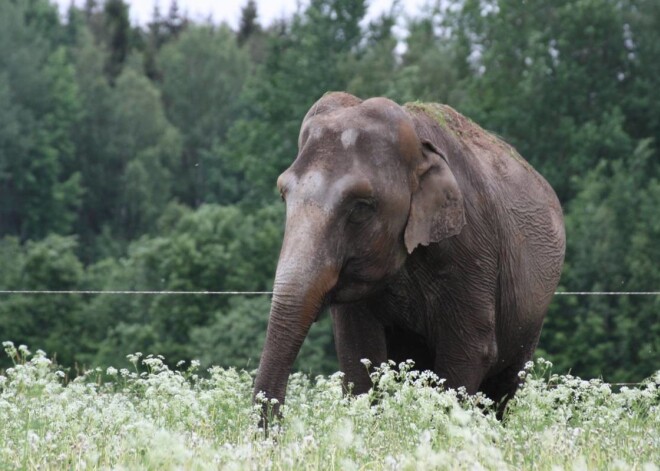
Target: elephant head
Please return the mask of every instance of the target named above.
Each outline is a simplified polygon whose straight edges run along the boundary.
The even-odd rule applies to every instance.
[[[412,119],[403,107],[385,98],[374,98],[364,101],[345,93],[328,93],[314,104],[304,118],[299,137],[299,153],[292,165],[279,177],[277,184],[286,205],[286,227],[274,284],[274,291],[266,339],[255,384],[255,394],[260,392],[283,403],[289,372],[311,325],[326,304],[355,302],[377,293],[401,268],[416,246],[437,242],[459,233],[465,223],[462,192],[444,154],[432,143],[419,137]]]

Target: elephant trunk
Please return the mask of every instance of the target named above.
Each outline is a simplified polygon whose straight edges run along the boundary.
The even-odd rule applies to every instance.
[[[310,240],[306,240],[303,245],[289,242],[286,236],[277,269],[270,314],[265,342],[254,387],[254,394],[263,393],[266,399],[276,399],[277,403],[272,407],[272,413],[277,414],[280,406],[284,401],[289,374],[307,333],[323,307],[327,294],[336,284],[339,270],[323,256],[313,252],[314,244],[310,244]],[[312,248],[306,251],[304,246]],[[265,405],[264,411],[269,407]]]

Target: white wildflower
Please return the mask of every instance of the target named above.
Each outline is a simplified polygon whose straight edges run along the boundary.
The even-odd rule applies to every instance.
[[[344,419],[340,421],[338,428],[335,431],[335,443],[341,448],[349,448],[353,444],[355,436],[354,437],[353,422],[347,419]]]
[[[391,470],[395,470],[398,469],[398,464],[397,459],[390,455],[387,455],[384,460],[385,467]]]
[[[348,458],[343,458],[342,460],[341,458],[339,469],[345,470],[346,471],[350,471],[359,470],[360,468],[354,461]]]

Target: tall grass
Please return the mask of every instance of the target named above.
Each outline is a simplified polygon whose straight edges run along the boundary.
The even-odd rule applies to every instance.
[[[24,347],[5,342],[5,349],[15,364],[0,377],[0,469],[372,469],[572,469],[620,469],[659,470],[660,454],[660,371],[639,387],[616,390],[601,381],[551,374],[549,364],[541,360],[520,372],[526,382],[513,401],[503,422],[497,421],[486,398],[443,389],[432,373],[411,371],[411,364],[381,365],[372,376],[377,387],[367,395],[349,398],[342,394],[341,375],[311,378],[298,373],[291,375],[283,419],[267,437],[257,428],[258,408],[251,403],[252,375],[231,369],[211,368],[207,374],[199,375],[196,363],[174,372],[157,356],[128,355],[135,369],[95,369],[71,381],[40,351],[33,355]]]

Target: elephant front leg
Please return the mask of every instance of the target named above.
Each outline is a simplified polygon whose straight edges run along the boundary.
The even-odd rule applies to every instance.
[[[349,305],[338,305],[331,308],[336,349],[341,370],[344,374],[344,385],[349,392],[349,383],[353,385],[350,391],[355,395],[366,393],[372,386],[367,367],[362,363],[361,359],[368,359],[372,365],[379,365],[387,360],[386,336],[384,327],[366,307],[355,304]]]

